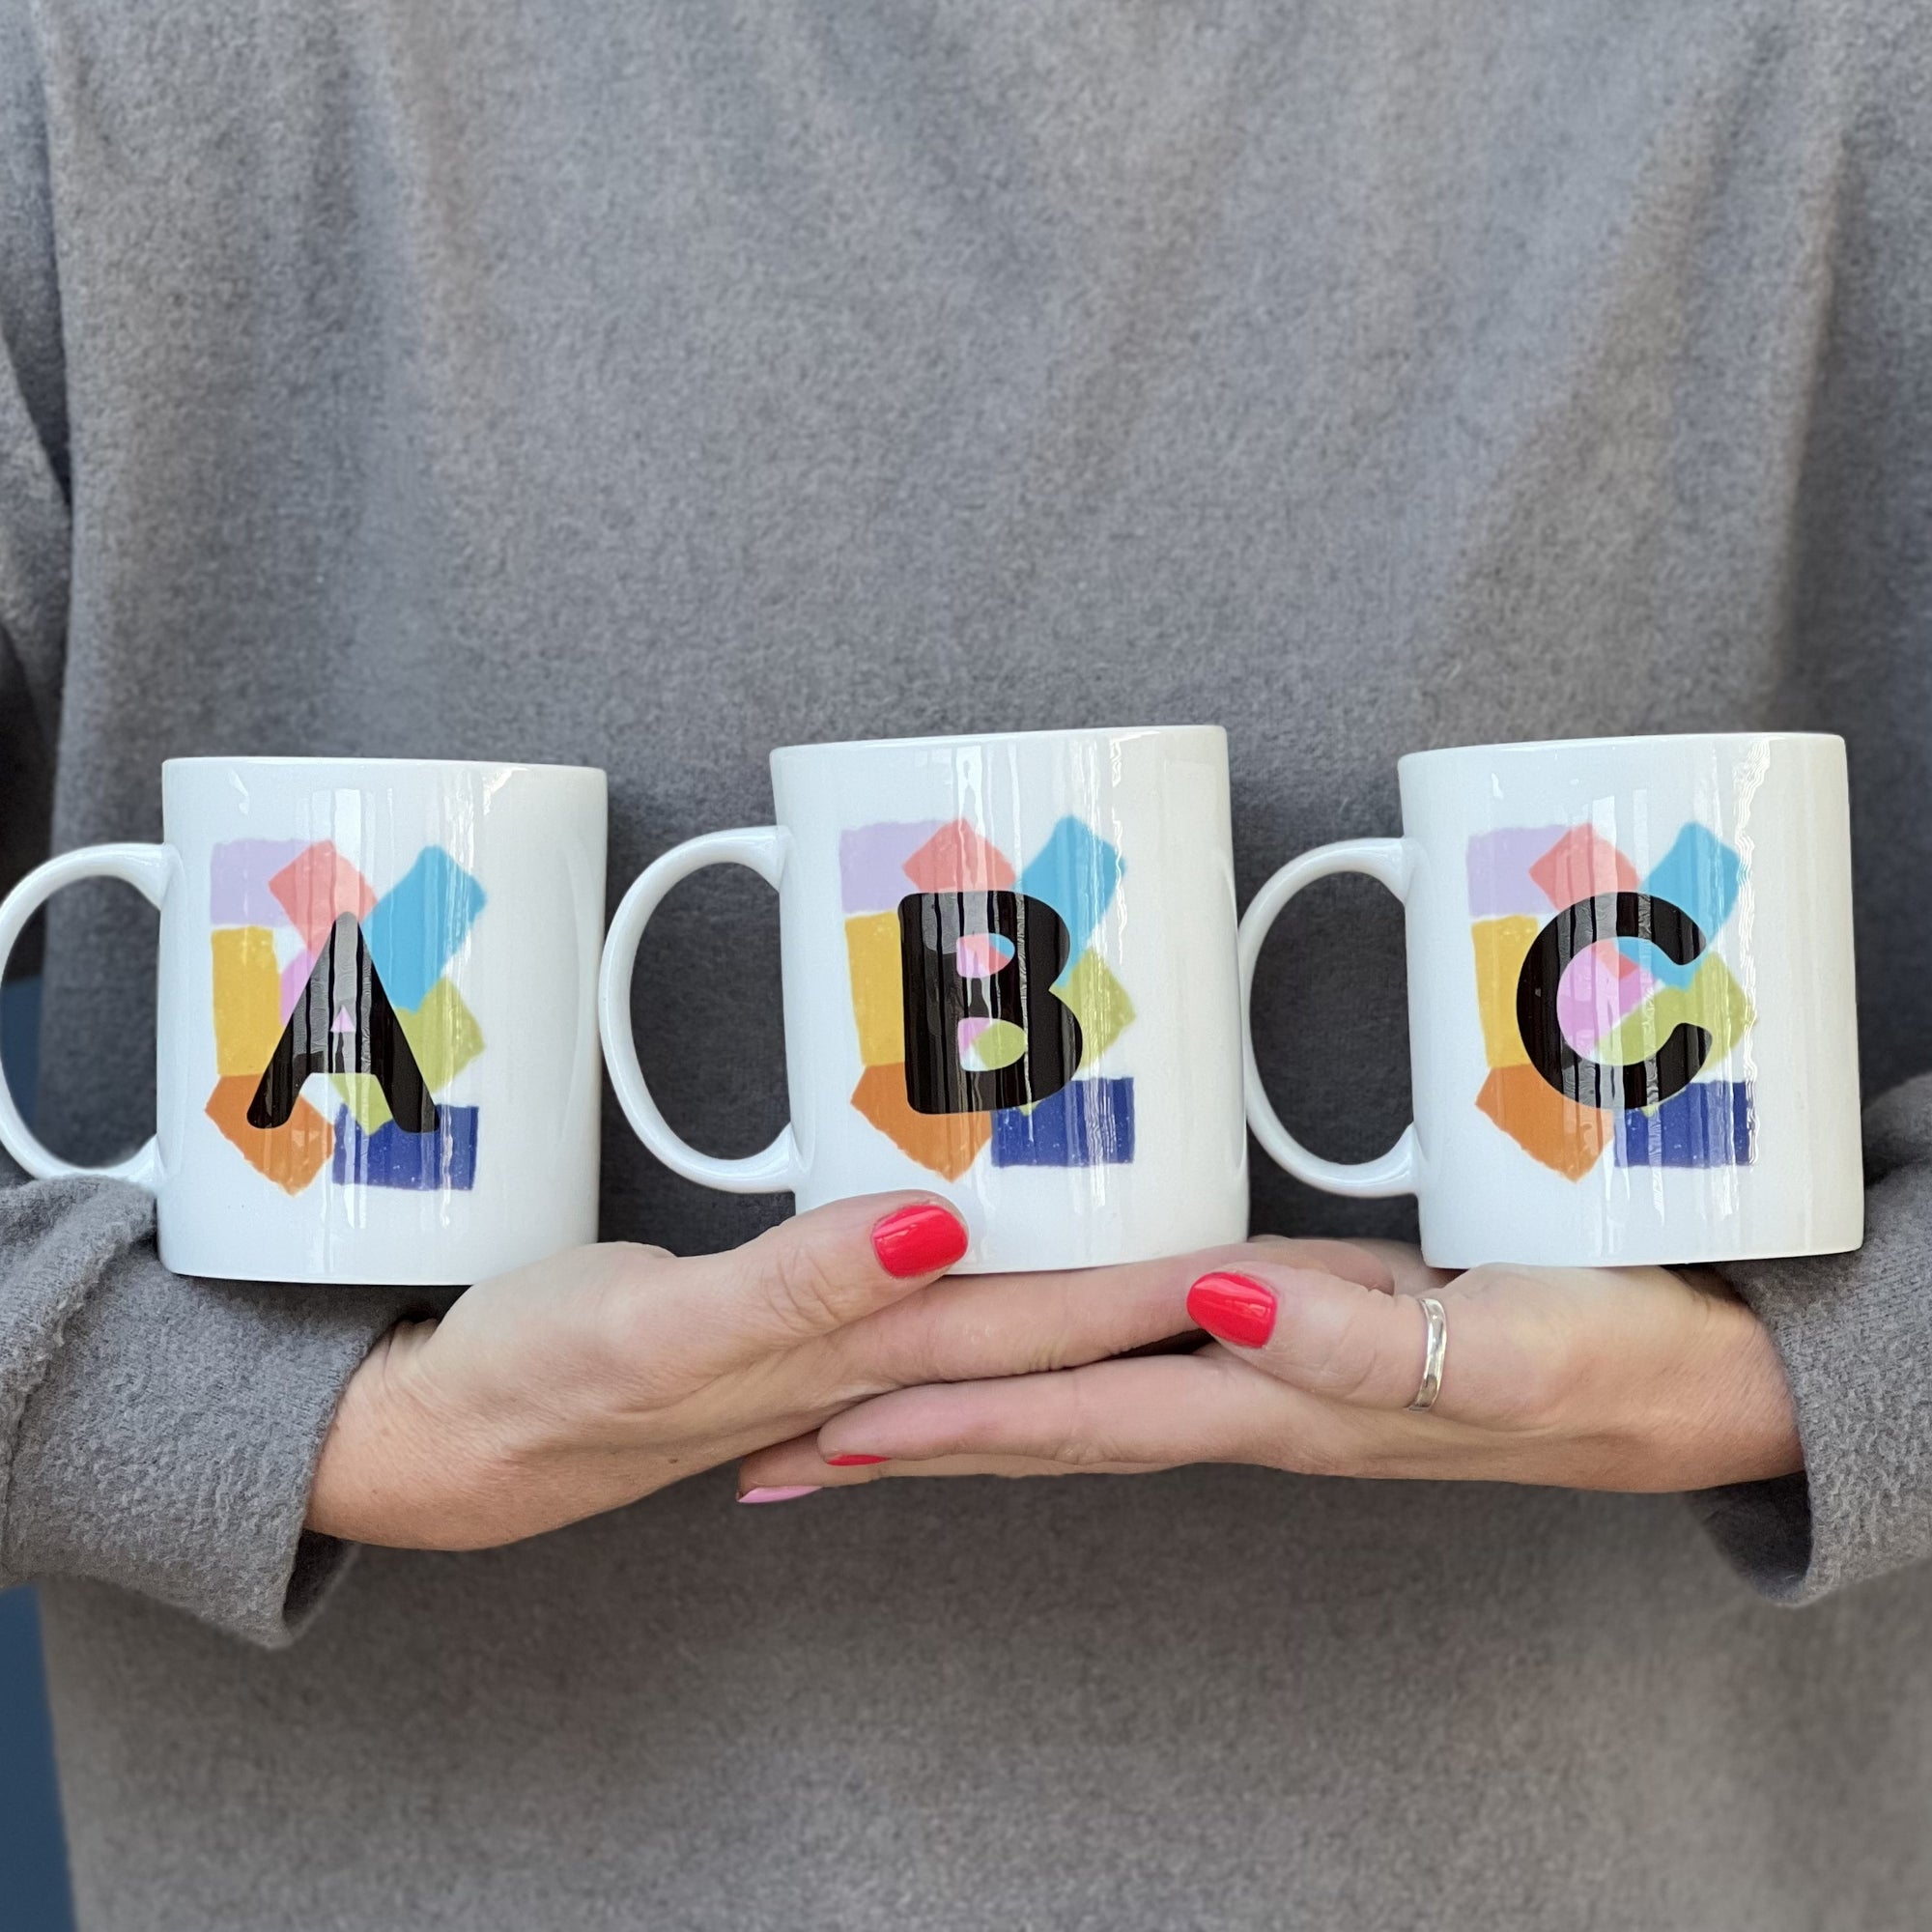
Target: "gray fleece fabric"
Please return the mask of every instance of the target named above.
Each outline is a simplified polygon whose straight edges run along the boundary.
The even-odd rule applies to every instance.
[[[11,877],[47,848],[156,836],[163,757],[235,752],[513,757],[599,763],[611,774],[613,892],[674,839],[767,814],[767,749],[802,739],[1133,721],[1229,724],[1241,890],[1315,841],[1394,830],[1400,752],[1487,739],[1762,726],[1842,731],[1853,755],[1871,1238],[1860,1256],[1738,1269],[1790,1368],[1809,1474],[1694,1501],[1187,1469],[1138,1481],[905,1486],[735,1511],[725,1471],[524,1547],[466,1557],[343,1549],[300,1537],[307,1476],[339,1386],[405,1296],[204,1284],[160,1269],[143,1200],[107,1184],[14,1185],[0,1206],[0,1570],[41,1580],[79,1910],[88,1928],[1894,1928],[1925,1922],[1932,1887],[1932,42],[1917,0],[1126,0],[1043,7],[1037,0],[0,0],[0,854]],[[1398,913],[1361,881],[1312,893],[1263,966],[1260,1055],[1294,1129],[1342,1158],[1384,1147],[1407,1115]],[[707,878],[654,923],[639,975],[641,1045],[670,1118],[721,1151],[761,1146],[783,1111],[774,904],[755,880]],[[46,930],[43,1129],[76,1158],[126,1151],[152,1119],[153,916],[105,885],[64,895]],[[603,1231],[692,1251],[741,1240],[784,1207],[702,1193],[659,1170],[611,1119]],[[1255,1222],[1277,1232],[1408,1232],[1406,1207],[1319,1199],[1259,1163]]]

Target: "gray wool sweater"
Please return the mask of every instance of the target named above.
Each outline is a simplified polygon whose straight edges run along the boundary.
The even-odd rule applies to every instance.
[[[820,737],[1134,721],[1229,724],[1241,890],[1311,842],[1394,829],[1400,752],[1488,739],[1766,725],[1842,731],[1853,755],[1871,1234],[1861,1255],[1737,1269],[1790,1370],[1807,1475],[1696,1500],[1314,1480],[1213,1466],[1128,1482],[902,1484],[743,1512],[721,1470],[593,1522],[483,1555],[351,1552],[299,1532],[311,1465],[342,1382],[406,1297],[176,1279],[158,1266],[144,1196],[92,1181],[0,1189],[0,1577],[40,1577],[77,1895],[88,1928],[1901,1928],[1932,1911],[1932,42],[1916,0],[1166,0],[1040,6],[1037,0],[0,0],[0,846],[8,878],[50,848],[157,836],[160,760],[221,752],[519,757],[602,764],[611,774],[612,892],[673,839],[767,813],[767,748]],[[1293,1127],[1340,1157],[1385,1146],[1407,1114],[1398,914],[1367,884],[1322,888],[1265,961],[1261,1056]],[[671,1119],[721,1151],[760,1146],[783,1109],[773,904],[753,880],[685,888],[649,938],[643,1050]],[[66,894],[46,928],[43,1131],[71,1157],[110,1157],[149,1130],[154,921],[121,889]],[[658,1169],[611,1118],[602,1228],[690,1251],[740,1240],[785,1207],[703,1193]],[[1405,1234],[1406,1208],[1319,1199],[1257,1165],[1258,1228]]]

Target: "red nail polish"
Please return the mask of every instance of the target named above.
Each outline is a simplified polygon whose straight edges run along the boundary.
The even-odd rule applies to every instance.
[[[1267,1342],[1276,1321],[1277,1298],[1271,1290],[1246,1276],[1216,1271],[1195,1281],[1186,1297],[1186,1308],[1198,1324],[1218,1340],[1244,1347],[1259,1348]]]
[[[864,1466],[881,1463],[889,1459],[883,1456],[855,1453],[827,1456],[822,1459],[829,1466],[846,1467],[851,1466]]]
[[[935,1205],[921,1204],[902,1208],[881,1219],[870,1231],[876,1256],[888,1273],[901,1279],[941,1270],[962,1258],[970,1241],[965,1227],[949,1209]]]

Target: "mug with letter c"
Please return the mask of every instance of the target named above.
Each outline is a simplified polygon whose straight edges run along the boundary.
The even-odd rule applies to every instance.
[[[1256,1137],[1278,1163],[1309,1185],[1346,1195],[1417,1195],[1425,1258],[1434,1265],[1682,1264],[1842,1252],[1861,1245],[1863,1211],[1848,801],[1844,743],[1833,736],[1769,732],[1504,745],[1422,752],[1399,760],[1403,836],[1324,845],[1285,866],[1256,895],[1239,931],[1244,1003],[1265,935],[1292,895],[1321,877],[1354,870],[1378,879],[1405,903],[1414,1122],[1380,1159],[1343,1165],[1312,1154],[1283,1127],[1248,1051],[1248,1105]]]
[[[34,1138],[0,1080],[0,1144],[35,1179],[95,1172],[155,1192],[160,1259],[177,1273],[286,1282],[461,1285],[596,1238],[601,1089],[593,1001],[604,898],[606,780],[601,770],[550,766],[408,760],[188,757],[162,765],[162,844],[114,844],[71,851],[30,872],[0,906],[0,968],[31,913],[62,885],[95,876],[128,882],[159,909],[156,1136],[115,1167],[79,1170]]]
[[[961,1212],[971,1242],[959,1271],[1080,1267],[1148,1259],[1245,1237],[1248,1202],[1226,737],[1218,726],[1035,732],[794,747],[771,753],[776,824],[700,836],[664,854],[638,878],[613,918],[604,955],[600,1004],[606,1062],[624,1113],[650,1151],[686,1179],[732,1192],[792,1192],[801,1209],[853,1195],[919,1187],[946,1198]],[[790,1123],[761,1154],[726,1160],[693,1150],[664,1121],[639,1066],[632,1028],[632,974],[642,928],[670,887],[704,866],[746,865],[779,890]]]

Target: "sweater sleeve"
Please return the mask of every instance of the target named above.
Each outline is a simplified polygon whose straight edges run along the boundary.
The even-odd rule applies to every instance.
[[[52,1574],[92,1577],[138,1590],[261,1644],[286,1641],[313,1610],[348,1552],[301,1530],[315,1461],[344,1382],[376,1338],[395,1320],[403,1297],[374,1291],[217,1284],[173,1276],[158,1264],[150,1196],[126,1184],[79,1179],[28,1183],[0,1156],[0,1586]],[[0,0],[0,888],[46,851],[67,621],[71,519],[59,302],[38,59],[17,0]]]
[[[1793,1389],[1807,1468],[1797,1478],[1712,1492],[1696,1501],[1720,1548],[1762,1593],[1794,1604],[1932,1556],[1932,986],[1923,968],[1928,930],[1924,884],[1932,866],[1932,816],[1924,809],[1926,748],[1932,725],[1932,45],[1918,8],[1890,3],[1872,7],[1850,80],[1857,92],[1840,145],[1829,258],[1820,264],[1832,290],[1828,326],[1820,337],[1793,524],[1802,531],[1778,721],[1843,733],[1850,745],[1861,1062],[1865,1094],[1866,1239],[1861,1252],[1846,1256],[1732,1264],[1723,1271],[1769,1327]]]
[[[377,1338],[396,1320],[398,1295],[388,1291],[213,1282],[170,1274],[156,1256],[151,1197],[124,1183],[55,1179],[0,1189],[0,1585],[55,1575],[95,1578],[140,1592],[264,1646],[287,1643],[314,1612],[350,1553],[345,1546],[301,1530],[314,1468],[343,1385]]]
[[[1775,1600],[1800,1605],[1852,1583],[1932,1556],[1932,1074],[1910,1081],[1871,1105],[1865,1119],[1866,1240],[1860,1252],[1800,1261],[1739,1263],[1722,1270],[1771,1331],[1791,1385],[1806,1462],[1801,1476],[1706,1492],[1695,1501],[1719,1546],[1755,1587]]]

